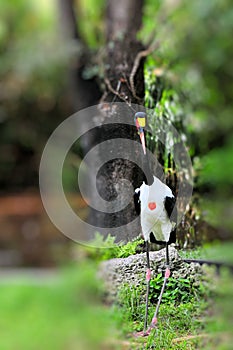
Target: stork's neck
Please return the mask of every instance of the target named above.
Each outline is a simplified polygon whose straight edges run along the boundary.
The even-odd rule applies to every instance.
[[[143,169],[145,174],[144,179],[145,183],[150,186],[153,184],[154,180],[154,175],[151,170],[149,157],[147,151],[145,155],[143,155]],[[146,137],[145,139],[145,145],[146,143]]]

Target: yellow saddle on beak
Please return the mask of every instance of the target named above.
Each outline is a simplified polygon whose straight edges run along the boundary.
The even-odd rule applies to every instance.
[[[146,125],[146,118],[144,117],[139,117],[137,118],[139,126],[142,128],[144,128]]]

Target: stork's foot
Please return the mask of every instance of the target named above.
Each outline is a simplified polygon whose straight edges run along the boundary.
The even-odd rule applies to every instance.
[[[133,336],[136,338],[142,337],[146,337],[149,336],[150,332],[149,328],[147,331],[142,331],[134,333]]]
[[[134,333],[134,337],[137,338],[141,337],[145,337],[149,336],[151,332],[151,331],[155,328],[150,326],[146,331],[142,331]]]
[[[146,331],[142,331],[134,333],[134,336],[137,337],[144,337],[149,336],[152,330],[156,328],[157,322],[157,318],[153,318],[152,322],[151,323],[151,324]]]

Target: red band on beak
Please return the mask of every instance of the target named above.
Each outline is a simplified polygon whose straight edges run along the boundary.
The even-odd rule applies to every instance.
[[[141,142],[144,154],[146,154],[145,139],[144,132],[141,132],[140,135]]]
[[[150,210],[154,210],[156,207],[156,203],[154,202],[150,202],[149,201],[148,206]]]

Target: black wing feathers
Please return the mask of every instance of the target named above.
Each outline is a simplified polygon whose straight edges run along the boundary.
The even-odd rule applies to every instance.
[[[136,192],[134,194],[134,200],[135,210],[138,216],[139,215],[140,215],[141,210],[140,197],[140,191]]]
[[[169,196],[165,197],[164,203],[165,209],[170,220],[176,223],[177,221],[177,209],[175,205],[176,201],[175,197],[167,197]]]

